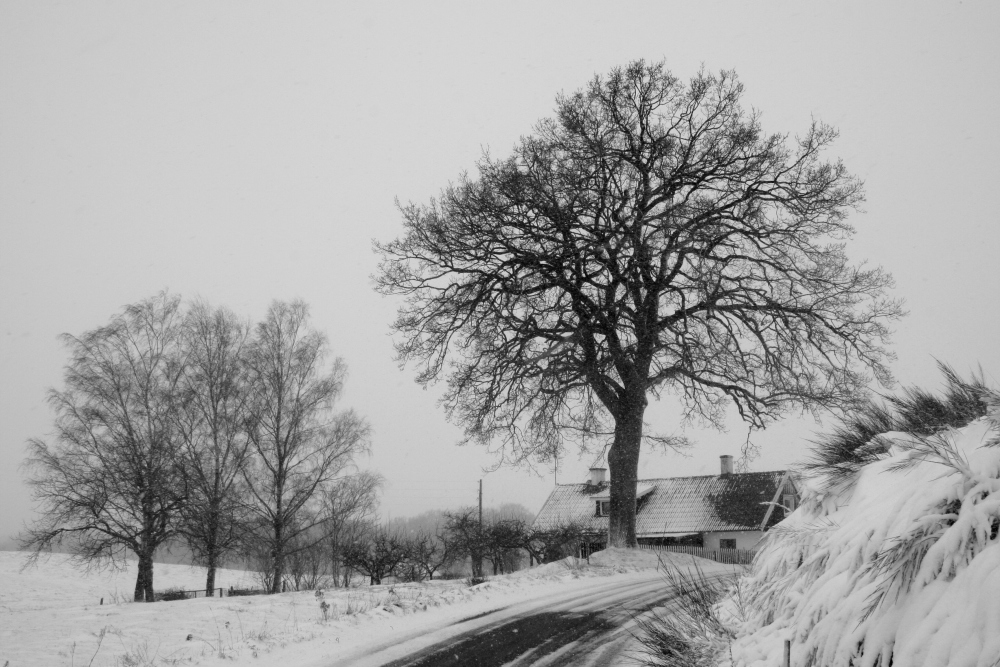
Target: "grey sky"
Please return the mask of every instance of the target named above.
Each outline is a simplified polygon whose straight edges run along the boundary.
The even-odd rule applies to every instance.
[[[499,156],[553,108],[554,96],[633,58],[666,59],[674,73],[686,78],[700,67],[736,69],[767,130],[800,133],[815,116],[842,132],[833,153],[866,182],[868,198],[848,253],[892,271],[911,315],[897,326],[894,370],[900,382],[936,385],[935,356],[965,372],[979,363],[994,380],[1000,379],[1000,269],[1000,226],[991,193],[1000,178],[1000,41],[1000,5],[992,2],[882,3],[585,3],[560,3],[90,3],[0,2],[0,543],[30,515],[30,498],[18,472],[26,439],[52,430],[44,391],[60,384],[66,353],[56,336],[97,327],[122,306],[166,288],[259,318],[272,299],[302,297],[351,370],[344,403],[367,416],[375,429],[374,455],[364,463],[387,476],[382,510],[395,516],[474,502],[478,478],[493,459],[482,449],[454,447],[459,433],[445,422],[434,391],[423,391],[393,361],[388,329],[396,304],[373,293],[368,279],[376,265],[369,241],[395,237],[402,227],[393,200],[425,202],[488,149]],[[702,447],[690,457],[645,455],[641,476],[714,473],[720,453],[737,453],[744,434],[735,420],[729,434],[691,430]],[[537,510],[552,484],[551,471],[503,471],[484,476],[486,504],[515,501]],[[813,421],[792,419],[754,438],[764,448],[755,469],[779,468],[800,458]],[[648,411],[649,420],[672,432],[677,412],[668,397]],[[572,456],[561,464],[560,479],[582,479],[591,459]]]

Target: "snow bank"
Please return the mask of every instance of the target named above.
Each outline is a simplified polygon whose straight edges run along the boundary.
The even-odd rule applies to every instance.
[[[781,663],[783,640],[791,639],[793,665],[886,667],[890,664],[909,667],[994,667],[1000,658],[1000,409],[990,417],[927,439],[894,432],[882,437],[892,445],[883,459],[865,466],[851,481],[832,488],[822,479],[806,480],[802,505],[768,535],[750,573],[739,582],[738,592],[723,603],[723,610],[738,634],[722,666],[770,667]]]
[[[590,558],[590,565],[607,568],[617,573],[630,572],[668,567],[686,569],[684,568],[696,567],[706,574],[712,572],[722,572],[731,573],[738,569],[733,566],[721,564],[685,553],[646,549],[633,549],[609,548],[593,554]]]
[[[607,567],[619,572],[624,572],[645,569],[657,569],[660,565],[660,559],[657,552],[650,550],[614,548],[608,548],[592,555],[590,559],[591,564],[603,567]],[[660,555],[668,558],[675,554],[664,552]]]
[[[688,554],[644,549],[608,548],[594,553],[587,559],[569,557],[516,572],[510,575],[515,579],[524,577],[545,578],[572,576],[603,576],[647,570],[656,570],[665,567],[687,568],[696,566],[706,573],[717,571],[731,573],[735,571],[733,566],[724,565]]]

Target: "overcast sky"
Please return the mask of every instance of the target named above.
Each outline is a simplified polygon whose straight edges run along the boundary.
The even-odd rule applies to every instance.
[[[388,479],[381,508],[392,517],[473,503],[482,477],[486,505],[517,501],[537,512],[553,483],[553,470],[482,472],[494,459],[480,448],[454,446],[460,433],[444,420],[435,389],[424,391],[394,362],[388,328],[398,304],[373,292],[371,239],[392,239],[402,231],[394,200],[425,202],[488,150],[499,157],[554,108],[554,96],[632,59],[663,60],[684,79],[699,69],[736,69],[767,131],[802,133],[814,117],[837,126],[842,134],[831,152],[866,182],[865,212],[852,217],[858,233],[848,246],[851,259],[882,265],[893,274],[910,315],[896,326],[894,371],[900,382],[938,386],[935,357],[966,372],[980,364],[994,383],[1000,376],[1000,226],[995,203],[1000,149],[1000,4],[994,2],[876,3],[573,2],[274,3],[0,2],[0,544],[30,517],[31,500],[19,470],[28,437],[47,436],[53,428],[45,390],[60,384],[67,353],[56,336],[97,328],[122,306],[164,290],[208,300],[258,320],[273,299],[302,298],[351,371],[342,405],[366,415],[374,429],[373,455],[362,463]],[[689,456],[645,454],[640,477],[715,473],[721,453],[738,454],[745,432],[734,419],[728,434],[688,429],[700,447]],[[800,460],[816,425],[811,419],[790,419],[753,438],[763,449],[753,469],[778,469]],[[650,406],[646,417],[664,430],[675,432],[677,411],[669,397]],[[559,481],[583,480],[592,458],[572,455],[560,464]]]

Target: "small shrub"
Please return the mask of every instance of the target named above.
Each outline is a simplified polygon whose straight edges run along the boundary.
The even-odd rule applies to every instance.
[[[715,606],[726,590],[728,582],[709,579],[695,563],[687,571],[667,566],[664,571],[665,583],[677,594],[669,612],[663,613],[654,612],[636,619],[638,631],[636,638],[641,647],[640,663],[646,667],[710,667],[717,664],[717,659],[735,635],[719,618]]]
[[[314,594],[319,606],[324,623],[329,620],[330,612],[330,604],[325,599],[325,595],[323,589],[317,589]]]
[[[147,641],[140,644],[135,644],[116,659],[116,667],[155,667],[157,660],[157,651],[151,651]]]
[[[154,600],[161,601],[169,601],[184,600],[188,598],[187,592],[179,588],[170,588],[154,595]]]
[[[346,605],[345,614],[349,616],[366,612],[378,605],[376,603],[372,595],[359,592],[355,593],[351,592],[348,596]]]
[[[228,590],[227,595],[228,597],[241,596],[250,596],[267,594],[267,591],[262,589],[234,589],[232,588]]]
[[[484,577],[480,577],[472,576],[465,579],[465,584],[470,587],[486,582],[488,580]]]

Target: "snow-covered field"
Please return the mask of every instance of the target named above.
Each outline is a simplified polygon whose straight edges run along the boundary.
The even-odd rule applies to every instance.
[[[792,665],[879,667],[996,667],[1000,662],[1000,407],[995,405],[991,416],[928,439],[893,432],[882,437],[891,446],[880,459],[863,467],[852,482],[830,489],[813,480],[807,485],[803,505],[770,534],[749,575],[740,582],[741,598],[730,598],[724,607],[738,636],[732,644],[732,664],[741,667],[770,667],[781,664],[784,640],[791,640]]]
[[[472,588],[459,581],[388,585],[324,591],[324,599],[330,606],[325,619],[314,591],[265,596],[198,599],[147,604],[127,602],[135,580],[135,566],[124,572],[86,572],[76,569],[66,555],[54,555],[23,571],[24,553],[0,552],[0,666],[8,667],[127,666],[186,664],[322,665],[358,647],[432,629],[517,602],[604,583],[607,577],[658,567],[653,553],[610,550],[592,556],[590,565],[571,559],[496,578]],[[194,566],[155,564],[156,589],[175,587],[194,590],[204,585],[204,570]],[[216,583],[221,587],[253,585],[251,580],[241,571],[220,571]]]

